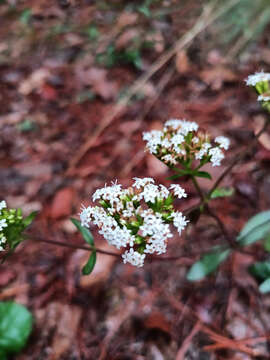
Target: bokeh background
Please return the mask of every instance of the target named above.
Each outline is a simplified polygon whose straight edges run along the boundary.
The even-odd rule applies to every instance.
[[[239,359],[269,358],[267,340],[270,332],[269,297],[259,295],[256,283],[246,270],[253,258],[237,254],[216,275],[196,284],[189,283],[185,278],[188,267],[195,259],[183,258],[176,261],[147,261],[143,269],[132,268],[111,257],[99,254],[94,272],[90,277],[82,277],[80,271],[88,256],[88,252],[45,244],[38,240],[49,239],[80,245],[84,242],[68,218],[78,215],[82,204],[90,205],[90,196],[95,189],[116,179],[127,187],[133,177],[151,176],[163,184],[168,184],[169,170],[145,151],[141,132],[157,129],[169,118],[185,118],[196,122],[214,136],[227,135],[232,143],[228,158],[249,144],[263,123],[265,116],[253,92],[245,86],[244,79],[253,71],[270,70],[270,5],[268,0],[230,0],[224,1],[170,0],[113,1],[95,0],[0,0],[0,200],[5,199],[10,207],[21,207],[26,215],[35,209],[40,213],[31,228],[29,237],[0,268],[0,300],[12,299],[27,306],[35,316],[35,327],[27,347],[16,359],[104,360]],[[213,207],[233,234],[237,234],[249,217],[270,206],[270,135],[265,133],[252,153],[223,183],[235,187],[234,197],[215,201]],[[168,255],[200,250],[221,242],[221,235],[213,220],[202,216],[196,226],[191,225],[180,239],[176,236],[169,242]],[[183,185],[189,195],[187,199],[179,202],[179,209],[185,209],[199,200],[189,181]],[[92,228],[96,243],[105,250],[114,250]],[[227,158],[220,168],[209,168],[214,181],[226,166]],[[211,187],[210,180],[202,180],[202,186],[205,191]],[[243,347],[237,339],[255,338]]]

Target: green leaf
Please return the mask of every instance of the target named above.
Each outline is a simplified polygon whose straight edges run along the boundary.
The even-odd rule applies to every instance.
[[[217,268],[228,256],[230,252],[230,250],[229,249],[223,250],[220,249],[213,252],[211,252],[203,256],[202,259],[193,264],[189,271],[188,270],[187,279],[190,281],[197,281],[202,279],[217,269]]]
[[[32,323],[33,321],[31,313],[23,306],[14,302],[0,302],[0,354],[18,353],[25,345],[32,330]],[[6,357],[1,357],[2,360]]]
[[[25,25],[28,25],[30,21],[32,14],[32,13],[31,9],[27,9],[23,10],[23,11],[20,16],[20,22]]]
[[[270,252],[270,233],[268,233],[265,238],[264,243],[264,249],[268,252]]]
[[[237,241],[239,241],[241,245],[248,245],[262,239],[270,230],[270,210],[266,211],[264,211],[252,217],[245,225],[237,238]]]
[[[180,175],[176,174],[171,176],[165,179],[169,180],[175,180],[182,176],[183,175]]]
[[[234,193],[234,188],[230,187],[231,188],[216,188],[211,194],[210,198],[213,199],[223,197],[229,197],[233,195]]]
[[[212,179],[211,175],[207,172],[203,171],[195,171],[193,174],[194,176],[199,177],[206,178],[211,180]]]
[[[270,278],[270,261],[266,261],[264,262],[258,262],[254,264],[252,264],[249,268],[250,273],[257,278],[265,280],[265,279]]]
[[[35,211],[31,213],[25,218],[24,218],[22,222],[24,227],[25,228],[30,225],[33,221],[35,217],[36,217],[38,212],[36,211]]]
[[[93,25],[91,25],[86,31],[87,34],[90,40],[97,40],[100,35],[100,33],[97,27]]]
[[[259,287],[259,291],[264,294],[270,292],[270,278],[266,279]]]
[[[78,219],[71,218],[72,223],[74,224],[82,235],[84,239],[87,243],[93,247],[94,245],[94,241],[93,237],[91,233],[87,228],[82,226],[80,222],[80,221],[76,220]]]
[[[150,16],[151,18],[151,12],[149,8],[147,6],[143,5],[139,7],[138,6],[138,11],[144,15],[145,16],[149,18]]]
[[[89,275],[93,270],[96,263],[96,251],[93,251],[90,256],[87,263],[86,263],[82,269],[82,274],[85,275]]]

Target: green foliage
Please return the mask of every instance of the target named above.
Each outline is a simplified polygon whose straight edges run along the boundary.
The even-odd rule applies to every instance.
[[[270,261],[267,261],[263,262],[258,262],[250,266],[249,270],[250,272],[253,276],[261,281],[261,283],[259,287],[259,291],[262,293],[266,293],[270,292]]]
[[[95,25],[90,25],[85,31],[85,32],[88,36],[89,40],[93,41],[98,39],[100,35],[100,33],[98,29]]]
[[[234,192],[234,188],[230,187],[232,188],[216,188],[211,194],[210,198],[213,199],[223,197],[229,197],[233,196]]]
[[[17,125],[17,129],[18,127],[19,131],[24,132],[30,132],[36,129],[36,123],[31,120],[32,119],[27,118],[21,122]]]
[[[20,16],[20,22],[24,25],[29,25],[32,15],[31,9],[27,9],[23,10],[23,11]]]
[[[1,240],[5,249],[8,244],[9,253],[13,252],[15,248],[19,245],[20,242],[24,240],[23,231],[31,224],[35,217],[37,213],[33,212],[25,218],[23,218],[21,209],[13,209],[3,208],[0,212],[0,220],[6,221],[6,226],[1,229],[0,234],[0,246],[1,244]],[[6,239],[6,242],[3,240]]]
[[[227,258],[230,253],[230,249],[216,249],[214,251],[204,255],[200,260],[193,264],[189,271],[188,270],[187,279],[190,281],[197,281],[202,279],[211,273],[215,271],[220,264]]]
[[[183,176],[189,176],[200,177],[208,179],[212,179],[211,175],[207,172],[203,171],[199,171],[195,169],[194,170],[189,168],[183,169],[172,168],[178,173],[174,175],[173,175],[167,179],[173,180],[177,179]]]
[[[82,274],[85,275],[89,275],[93,270],[95,266],[96,262],[96,251],[93,251],[89,257],[88,261],[84,266],[82,269]]]
[[[93,236],[92,235],[91,233],[87,228],[82,226],[80,222],[76,219],[72,218],[71,220],[73,224],[74,224],[81,234],[86,242],[90,245],[93,250],[89,257],[89,258],[87,262],[83,267],[82,270],[82,274],[85,275],[89,275],[93,270],[95,266],[96,262],[96,253]]]
[[[270,210],[266,211],[264,211],[252,217],[245,225],[237,238],[237,241],[243,246],[252,244],[253,243],[264,238],[270,231]]]
[[[87,101],[91,101],[95,99],[96,95],[95,93],[89,90],[83,90],[85,91],[81,91],[76,97],[76,102],[80,104],[83,103]]]
[[[86,242],[92,247],[94,247],[94,241],[93,237],[91,233],[87,228],[82,226],[80,222],[80,221],[76,220],[78,219],[71,218],[72,223],[74,224],[81,234]]]
[[[269,233],[265,236],[264,245],[264,249],[268,252],[270,252],[270,233]]]
[[[141,52],[144,47],[143,43],[139,45],[137,45],[120,50],[117,50],[114,45],[109,45],[106,50],[106,51],[98,54],[96,58],[97,63],[103,66],[107,67],[111,67],[116,65],[127,64],[131,64],[135,66],[136,68],[141,69],[142,67]]]
[[[23,306],[14,302],[0,302],[0,355],[2,360],[6,359],[9,354],[19,353],[26,344],[27,341],[32,330],[32,323],[33,321],[31,313]]]

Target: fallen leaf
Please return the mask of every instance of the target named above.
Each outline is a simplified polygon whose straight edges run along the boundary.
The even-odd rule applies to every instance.
[[[190,65],[189,60],[188,58],[185,50],[179,51],[176,55],[175,63],[177,71],[181,74],[186,72],[190,69]]]
[[[161,312],[159,312],[155,311],[157,312],[153,312],[144,320],[144,324],[146,328],[151,329],[158,329],[169,334],[170,334],[171,328],[171,326],[169,322]]]
[[[51,218],[55,219],[70,215],[72,212],[72,207],[74,192],[72,188],[68,187],[67,187],[58,191],[54,197],[51,207],[51,210],[50,214]]]

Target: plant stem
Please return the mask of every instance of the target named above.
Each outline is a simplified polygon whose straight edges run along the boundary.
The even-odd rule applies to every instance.
[[[34,241],[48,243],[48,244],[60,246],[74,249],[79,250],[91,251],[95,250],[97,253],[101,253],[107,255],[118,257],[121,255],[119,254],[103,250],[98,248],[88,246],[72,244],[68,243],[61,242],[61,241],[45,239],[41,238],[33,237],[31,237],[27,239],[29,240],[33,240]]]
[[[219,177],[216,181],[213,186],[210,190],[207,195],[207,200],[208,202],[210,198],[215,189],[216,189],[224,178],[229,174],[236,164],[244,158],[250,151],[250,149],[257,140],[266,130],[270,122],[269,119],[266,119],[264,124],[261,130],[257,133],[252,141],[248,146],[244,152],[239,152],[229,165]]]
[[[203,193],[199,185],[195,176],[193,175],[191,175],[192,183],[193,181],[194,186],[196,189],[201,199],[202,203],[206,202],[205,201],[205,198]]]

